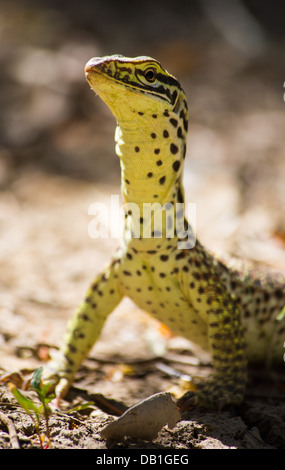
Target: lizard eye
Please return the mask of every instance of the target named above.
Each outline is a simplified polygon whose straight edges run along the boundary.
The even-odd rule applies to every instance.
[[[145,78],[147,82],[152,83],[156,80],[156,70],[152,68],[149,68],[145,70],[144,74],[144,78]]]

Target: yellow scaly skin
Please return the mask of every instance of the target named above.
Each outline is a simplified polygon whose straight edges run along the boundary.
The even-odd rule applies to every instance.
[[[57,360],[51,363],[47,375],[55,377],[58,382],[57,395],[64,396],[78,368],[99,336],[105,320],[125,295],[130,297],[139,307],[170,327],[173,332],[183,336],[211,350],[215,369],[212,379],[200,388],[194,398],[194,403],[209,407],[241,402],[245,392],[247,360],[282,362],[285,335],[284,318],[277,320],[285,303],[284,277],[273,280],[264,272],[259,275],[247,269],[230,268],[215,258],[197,241],[194,247],[191,229],[179,207],[175,213],[176,219],[167,216],[163,221],[161,233],[152,233],[150,238],[143,237],[142,227],[150,227],[156,210],[146,217],[143,211],[143,203],[158,203],[166,207],[166,212],[177,203],[183,203],[184,199],[182,182],[183,164],[185,156],[188,115],[186,97],[178,81],[172,76],[154,59],[147,57],[128,58],[116,55],[93,59],[86,64],[86,78],[91,87],[109,107],[117,122],[116,139],[116,152],[120,159],[122,180],[122,191],[125,203],[125,230],[121,245],[114,255],[109,266],[93,281],[84,300],[71,320],[64,345]],[[186,229],[183,247],[178,248],[180,232],[170,239],[168,230],[176,220],[182,220]],[[130,203],[136,203],[141,211],[139,221],[130,210]]]

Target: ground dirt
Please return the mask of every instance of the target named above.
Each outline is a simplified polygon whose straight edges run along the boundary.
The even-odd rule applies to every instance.
[[[119,52],[131,56],[145,54],[157,57],[181,81],[189,99],[190,113],[190,128],[184,180],[187,201],[196,203],[198,238],[217,254],[241,256],[281,269],[285,267],[284,182],[285,178],[284,133],[285,123],[281,59],[282,43],[272,32],[270,15],[257,17],[267,42],[265,48],[256,53],[250,40],[246,51],[226,41],[226,31],[217,31],[203,9],[190,11],[177,16],[171,2],[164,2],[165,19],[153,29],[151,23],[158,13],[153,4],[151,19],[143,8],[141,18],[136,17],[136,28],[118,28],[120,14],[115,3],[110,11],[99,1],[96,8],[85,0],[79,8],[72,2],[64,9],[57,7],[57,2],[42,2],[42,8],[30,1],[1,3],[1,65],[0,220],[0,290],[1,308],[0,343],[0,449],[40,447],[33,420],[17,403],[8,385],[13,380],[22,392],[34,396],[25,386],[34,370],[45,365],[50,355],[60,346],[68,319],[82,298],[91,280],[107,262],[119,241],[111,238],[92,239],[87,232],[92,217],[87,210],[93,202],[103,202],[110,207],[110,195],[120,194],[120,173],[113,140],[115,122],[107,109],[91,92],[85,82],[83,71],[85,62],[93,56]],[[126,438],[121,441],[104,441],[99,431],[129,407],[155,393],[170,390],[175,398],[212,373],[211,358],[185,339],[173,336],[169,330],[138,309],[128,298],[108,318],[100,339],[80,369],[74,383],[60,409],[54,409],[49,419],[51,447],[55,449],[285,449],[285,367],[269,372],[261,368],[251,368],[245,400],[240,406],[217,411],[192,409],[182,414],[174,429],[163,428],[155,440],[148,441]],[[46,435],[44,419],[39,430]],[[88,408],[73,410],[88,402]],[[148,18],[146,34],[143,18]]]

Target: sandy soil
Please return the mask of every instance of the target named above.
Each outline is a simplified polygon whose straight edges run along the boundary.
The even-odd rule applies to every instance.
[[[89,90],[82,72],[85,63],[91,56],[115,52],[116,35],[104,44],[103,29],[93,30],[83,14],[77,18],[71,6],[68,15],[47,6],[30,16],[32,1],[16,11],[4,2],[1,13],[5,21],[3,50],[0,58],[4,72],[1,78],[0,209],[0,290],[1,308],[0,345],[0,373],[2,378],[15,372],[21,388],[36,367],[44,366],[51,352],[61,344],[66,322],[80,301],[93,277],[108,260],[118,241],[110,238],[97,240],[90,238],[87,227],[92,219],[87,210],[92,202],[110,203],[110,194],[120,194],[119,164],[113,148],[114,122],[108,111]],[[191,39],[185,24],[185,34],[166,42],[162,33],[147,43],[148,53],[159,58],[182,82],[190,101],[190,133],[184,180],[187,201],[197,203],[197,233],[202,242],[217,253],[246,257],[281,269],[285,266],[284,183],[285,174],[283,81],[278,41],[269,45],[266,53],[254,59],[231,47],[202,19],[194,18]],[[81,368],[61,410],[54,411],[49,420],[52,448],[131,449],[276,449],[285,447],[285,368],[269,373],[261,370],[251,370],[247,393],[243,405],[218,412],[192,410],[182,415],[174,430],[164,428],[153,442],[126,438],[121,442],[107,442],[99,435],[102,427],[129,407],[159,391],[171,391],[177,396],[182,395],[188,382],[178,377],[184,375],[193,381],[211,374],[211,359],[186,340],[174,336],[164,327],[136,308],[130,300],[125,299],[107,321],[102,336]],[[32,419],[17,404],[6,382],[0,383],[0,448],[8,449],[18,444],[23,449],[40,447]],[[142,33],[139,27],[136,43],[128,46],[127,36],[120,36],[116,47],[128,55],[141,54]],[[69,412],[76,404],[93,403],[85,410]],[[9,430],[3,416],[11,419],[17,438]],[[104,20],[107,13],[101,5]],[[109,19],[115,23],[115,12]],[[43,421],[41,431],[46,432]]]

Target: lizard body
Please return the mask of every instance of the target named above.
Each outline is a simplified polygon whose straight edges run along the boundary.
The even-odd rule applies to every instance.
[[[122,242],[108,266],[95,278],[87,292],[86,297],[71,320],[59,360],[51,365],[51,373],[58,379],[57,393],[63,395],[74,378],[74,374],[99,336],[105,320],[124,296],[128,296],[140,307],[168,326],[175,333],[183,336],[211,350],[215,372],[213,376],[196,394],[195,402],[209,407],[242,402],[246,383],[248,361],[283,362],[285,333],[284,316],[280,315],[285,303],[284,276],[274,277],[263,272],[259,274],[248,269],[232,267],[218,260],[193,238],[192,230],[181,207],[184,202],[182,179],[186,147],[188,116],[186,97],[178,81],[160,66],[158,61],[148,57],[127,58],[115,55],[91,59],[86,66],[86,77],[91,87],[109,107],[117,122],[115,137],[117,154],[120,158],[122,189],[125,205],[125,224]],[[155,218],[162,206],[163,212],[159,231],[153,230]],[[147,202],[153,210],[146,213],[142,209]],[[139,216],[135,211],[139,207]]]

